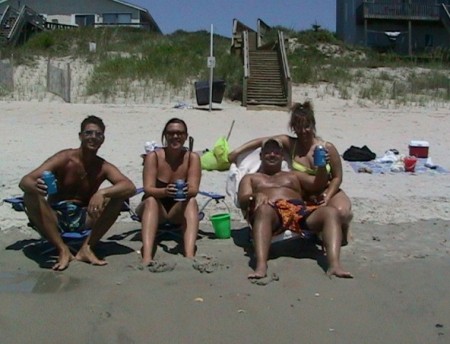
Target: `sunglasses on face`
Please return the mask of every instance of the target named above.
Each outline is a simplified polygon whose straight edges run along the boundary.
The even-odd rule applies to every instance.
[[[182,136],[186,134],[186,132],[184,131],[166,131],[166,133],[165,134],[170,137],[172,137],[176,135],[178,136]]]
[[[279,155],[283,154],[283,152],[281,148],[277,147],[266,147],[262,150],[263,154],[275,154]]]
[[[82,135],[87,138],[92,137],[98,138],[99,139],[103,139],[104,137],[104,136],[103,132],[94,130],[86,130],[82,132]]]

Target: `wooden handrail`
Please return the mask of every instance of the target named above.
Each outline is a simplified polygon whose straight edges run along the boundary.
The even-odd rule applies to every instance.
[[[243,91],[242,93],[243,95],[242,104],[243,106],[247,106],[248,84],[248,80],[250,76],[250,63],[249,48],[248,31],[243,31],[242,34],[243,45],[244,69]]]
[[[244,65],[244,78],[246,78],[247,79],[250,75],[250,70],[249,59],[250,61],[249,54],[249,46],[248,35],[248,31],[244,31],[243,34],[243,45]]]
[[[450,14],[448,9],[446,5],[444,4],[440,4],[442,5],[440,8],[440,17],[441,21],[449,33],[450,31]]]
[[[271,27],[262,20],[263,19],[258,18],[257,21],[257,47],[259,47],[263,45],[264,39],[265,34],[271,30]]]
[[[279,48],[280,48],[281,57],[283,68],[285,78],[289,80],[291,79],[286,52],[286,50],[284,40],[284,34],[282,31],[278,31]]]
[[[26,6],[24,5],[19,12],[18,16],[15,21],[13,26],[10,31],[7,38],[10,40],[12,36],[13,37],[16,30],[19,26],[24,20],[25,19],[25,15],[26,9],[25,11]]]
[[[381,16],[400,17],[405,18],[439,18],[439,9],[440,5],[408,4],[375,3],[371,2],[364,1],[363,5],[364,7],[364,15],[367,16],[374,16],[372,15]]]
[[[1,17],[0,20],[0,27],[3,27],[3,22],[6,17],[6,15],[9,11],[10,10],[10,6],[8,5],[3,12]]]
[[[285,45],[284,33],[282,31],[278,31],[278,47],[280,56],[281,64],[282,62],[283,83],[286,91],[288,108],[289,107],[291,106],[292,99],[291,82],[291,77],[288,62]]]

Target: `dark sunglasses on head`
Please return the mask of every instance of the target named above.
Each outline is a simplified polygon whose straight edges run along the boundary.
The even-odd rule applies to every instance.
[[[86,130],[82,132],[82,135],[87,138],[88,137],[95,137],[103,140],[104,136],[103,132],[94,130]]]

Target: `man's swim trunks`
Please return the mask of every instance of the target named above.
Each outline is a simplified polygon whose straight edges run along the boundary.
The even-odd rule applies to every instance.
[[[319,205],[307,204],[303,200],[292,199],[288,200],[284,199],[276,200],[272,206],[276,212],[280,220],[281,225],[272,235],[277,235],[287,230],[297,233],[306,238],[311,236],[311,234],[306,223],[306,219],[313,211],[319,207]],[[253,224],[254,218],[254,210],[251,205],[246,216],[250,224]]]
[[[58,226],[61,232],[77,232],[83,230],[85,226],[86,220],[86,216],[87,212],[86,208],[76,203],[68,201],[62,201],[51,205],[56,212],[58,221]]]
[[[309,236],[309,231],[306,222],[307,217],[316,209],[318,208],[318,205],[307,205],[304,201],[295,199],[286,200],[282,199],[278,200],[272,205],[279,217],[281,223],[280,230],[277,230],[275,234],[279,234],[285,230],[290,230],[293,232],[298,233],[302,235]]]

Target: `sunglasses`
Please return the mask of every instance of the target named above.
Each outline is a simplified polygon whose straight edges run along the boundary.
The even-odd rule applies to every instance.
[[[94,130],[86,130],[82,132],[82,135],[87,138],[92,137],[98,138],[99,139],[103,139],[104,137],[104,136],[103,132]]]
[[[186,132],[184,131],[166,131],[166,135],[171,137],[176,136],[174,135],[181,136],[186,135]]]

